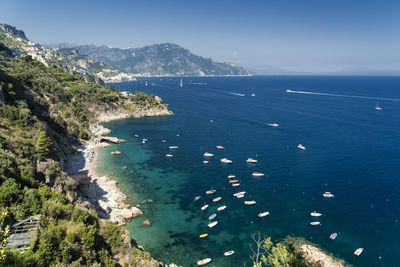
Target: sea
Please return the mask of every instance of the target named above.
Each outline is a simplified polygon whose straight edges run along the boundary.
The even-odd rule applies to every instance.
[[[251,237],[255,232],[279,242],[289,235],[305,238],[325,251],[355,266],[400,266],[400,77],[328,76],[249,76],[245,77],[183,77],[183,86],[179,86],[181,78],[140,78],[136,81],[114,84],[121,91],[141,91],[161,97],[164,103],[168,103],[173,116],[121,120],[105,124],[112,131],[111,135],[125,139],[124,143],[100,150],[97,171],[112,177],[134,205],[138,204],[145,214],[125,225],[132,238],[154,257],[165,263],[173,263],[184,266],[195,266],[198,260],[212,258],[211,266],[252,266],[250,245],[255,245]],[[233,188],[227,177],[234,174],[241,185]],[[238,199],[232,195],[241,191],[246,191],[245,197]],[[352,254],[357,248],[365,248],[360,257]],[[315,219],[309,215],[315,210],[323,215]],[[257,164],[245,163],[249,157],[259,160]],[[323,192],[331,192],[335,198],[323,198]],[[253,177],[252,172],[266,173],[264,177]],[[232,160],[231,164],[220,163],[223,157]],[[269,211],[269,216],[259,218],[258,213]],[[151,228],[141,225],[147,219],[152,223]],[[256,205],[245,205],[244,201],[256,200]],[[224,256],[224,251],[236,251],[232,256]],[[122,155],[109,155],[114,150],[122,151]],[[203,155],[206,151],[215,155],[206,159]],[[320,226],[310,226],[311,221],[320,221]],[[328,238],[333,232],[338,234],[335,240]],[[215,227],[209,228],[208,223],[218,221]],[[224,211],[216,211],[222,205],[228,206]],[[217,190],[214,194],[207,195],[206,190]],[[223,198],[218,202],[212,202],[217,196]],[[207,238],[198,238],[203,233],[208,233]],[[209,216],[215,213],[217,217],[210,221]],[[206,204],[210,205],[205,211],[200,208]],[[215,149],[217,145],[223,146],[224,150]],[[298,149],[301,143],[307,150]],[[195,196],[201,196],[200,200],[194,201]],[[179,149],[169,149],[176,145]]]

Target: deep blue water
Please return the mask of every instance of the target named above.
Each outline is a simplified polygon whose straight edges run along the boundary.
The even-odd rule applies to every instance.
[[[225,77],[183,78],[184,86],[180,88],[178,78],[149,78],[115,85],[119,90],[142,91],[159,95],[176,115],[169,117],[117,121],[106,125],[114,136],[125,138],[127,142],[100,151],[99,171],[110,175],[118,181],[122,189],[135,203],[139,203],[145,214],[126,225],[132,236],[155,257],[167,263],[173,262],[192,267],[198,259],[213,257],[215,266],[250,266],[249,253],[250,235],[257,231],[278,240],[290,234],[306,238],[331,253],[357,266],[400,266],[400,138],[400,77],[253,76],[249,77]],[[377,100],[287,93],[287,89],[333,94],[367,96],[394,99],[379,100],[382,111],[374,110]],[[210,230],[208,217],[223,203],[229,207],[217,216],[218,225]],[[312,219],[308,213],[315,210],[324,214],[318,219],[322,225],[315,227],[308,226]],[[241,186],[230,187],[227,177],[231,173],[239,177]],[[207,165],[203,164],[203,155],[206,151],[216,154]],[[239,191],[248,191],[244,199],[235,199],[232,194]],[[248,157],[258,158],[260,164],[251,166],[245,162]],[[365,249],[360,257],[352,256],[353,251],[361,246]],[[233,161],[232,165],[222,165],[219,160],[225,156]],[[255,178],[250,174],[254,171],[265,172],[267,177]],[[324,199],[321,194],[328,190],[336,196],[332,199]],[[260,211],[270,211],[270,216],[261,219],[256,216]],[[147,218],[154,224],[149,228],[144,228],[141,224]],[[255,206],[244,206],[243,200],[256,200]],[[223,257],[223,251],[236,250],[232,257]],[[109,151],[120,150],[124,154],[110,157]],[[332,232],[340,233],[334,242],[328,238]],[[207,197],[205,190],[216,189],[217,193]],[[210,200],[221,195],[222,201],[215,204]],[[304,151],[295,148],[300,142],[308,149]],[[171,145],[178,145],[180,149],[173,151],[167,149]],[[211,205],[205,212],[199,209],[206,203]],[[201,233],[210,233],[206,239],[197,238]],[[202,195],[201,201],[192,202],[195,195]],[[215,146],[221,144],[226,148],[218,152]],[[150,139],[146,144],[141,144],[141,137]],[[270,127],[267,123],[278,123],[280,127]],[[166,153],[174,154],[174,158],[165,158]]]

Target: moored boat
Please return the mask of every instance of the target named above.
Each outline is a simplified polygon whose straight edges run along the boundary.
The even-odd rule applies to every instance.
[[[318,217],[322,216],[322,214],[315,211],[311,212],[310,215],[314,217]]]
[[[254,172],[251,174],[256,177],[261,177],[266,175],[264,173]]]
[[[203,156],[208,157],[213,157],[214,155],[212,153],[206,152],[203,154]]]
[[[337,237],[337,233],[334,233],[332,234],[328,237],[332,240],[333,240]]]
[[[173,155],[171,154],[167,154],[164,156],[169,157],[173,157]]]
[[[224,150],[224,147],[220,145],[218,145],[215,147],[219,150]]]
[[[240,186],[240,183],[233,183],[232,186],[235,187]]]
[[[302,150],[306,150],[305,146],[304,146],[301,144],[300,144],[296,147]]]
[[[258,163],[258,160],[251,158],[249,158],[245,161],[248,163]]]
[[[244,201],[244,204],[247,205],[255,205],[256,203],[256,201],[252,200],[250,201]]]
[[[243,195],[246,194],[246,191],[240,191],[242,192],[234,193],[233,196],[235,196],[235,197],[239,195]]]
[[[230,256],[234,254],[236,252],[232,250],[233,251],[228,251],[224,252],[224,256]]]
[[[196,196],[194,199],[194,201],[198,201],[201,197],[202,196]]]
[[[221,200],[223,198],[221,197],[216,197],[218,198],[214,198],[213,201],[213,202],[217,202]]]
[[[206,204],[202,206],[201,209],[202,210],[204,210],[208,208],[209,206],[210,205]]]
[[[332,198],[335,196],[333,194],[329,192],[325,192],[324,194],[323,192],[323,197],[328,198]]]
[[[208,226],[209,227],[211,228],[217,225],[218,223],[218,221],[216,221],[209,223]]]
[[[178,149],[180,147],[176,146],[169,146],[169,149]]]
[[[229,179],[237,177],[235,175],[231,174],[229,175],[228,176]]]
[[[198,236],[201,238],[204,238],[208,236],[208,233],[205,233]]]
[[[239,182],[239,180],[229,180],[229,183],[232,184]]]
[[[224,158],[220,160],[223,164],[224,163],[228,164],[232,163],[232,160],[226,159],[228,158]]]
[[[258,217],[262,218],[263,217],[268,216],[270,214],[267,210],[267,212],[263,212],[258,214]]]
[[[313,221],[315,222],[310,222],[311,227],[312,226],[316,226],[320,225],[320,222],[318,221]]]
[[[197,261],[197,265],[200,266],[206,265],[207,264],[211,262],[213,260],[210,258],[207,258]]]
[[[353,254],[357,256],[358,256],[362,253],[364,248],[359,248],[355,250]]]
[[[208,164],[210,162],[208,161],[203,161],[204,164]]]
[[[206,194],[212,194],[216,192],[216,190],[212,189],[207,191],[206,190]]]
[[[217,211],[222,211],[226,209],[228,207],[225,205],[223,206],[221,206],[217,208]]]
[[[209,220],[212,220],[216,218],[217,214],[213,213],[215,214],[213,214],[209,216]]]

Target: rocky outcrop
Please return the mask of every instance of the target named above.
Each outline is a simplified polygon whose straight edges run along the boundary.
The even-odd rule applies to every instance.
[[[318,267],[344,267],[344,265],[339,261],[328,255],[316,247],[308,244],[304,244],[300,246],[299,245],[298,249],[305,261],[313,266]]]
[[[9,33],[15,36],[24,40],[28,40],[27,39],[24,32],[22,30],[18,30],[14,27],[10,25],[6,24],[0,23],[0,29],[5,32]]]
[[[146,227],[150,227],[152,225],[150,221],[147,219],[143,222],[143,226]]]
[[[166,116],[173,115],[173,112],[169,111],[167,108],[157,108],[147,109],[139,108],[135,110],[119,110],[117,109],[98,113],[96,117],[101,122],[107,122],[124,119],[133,118],[147,117],[160,116]]]

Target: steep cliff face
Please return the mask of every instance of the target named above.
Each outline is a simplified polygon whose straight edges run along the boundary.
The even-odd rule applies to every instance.
[[[5,32],[9,33],[15,36],[24,40],[28,40],[27,39],[24,32],[22,30],[18,30],[14,27],[10,25],[6,24],[0,23],[0,29]]]

